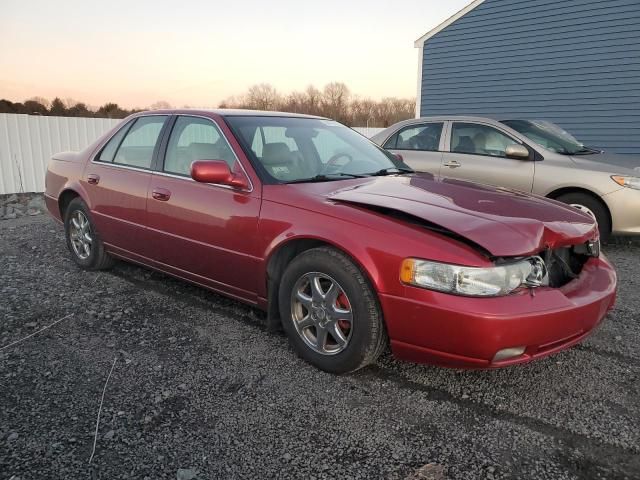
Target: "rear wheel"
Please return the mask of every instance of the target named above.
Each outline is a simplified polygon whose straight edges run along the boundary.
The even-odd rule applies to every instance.
[[[82,199],[78,197],[70,202],[65,211],[64,220],[67,246],[75,263],[87,270],[98,270],[110,268],[114,262],[113,258],[106,253],[104,246],[96,229],[91,219],[88,208]]]
[[[591,196],[583,193],[575,192],[562,195],[556,198],[556,200],[563,202],[588,214],[597,221],[600,233],[600,238],[603,243],[607,241],[611,234],[611,221],[607,209],[602,203],[602,202]]]
[[[279,305],[283,326],[293,347],[300,356],[318,368],[333,373],[344,373],[356,370],[374,362],[386,347],[387,339],[380,308],[373,290],[359,268],[344,254],[332,248],[322,247],[304,252],[292,260],[284,272],[279,291]]]

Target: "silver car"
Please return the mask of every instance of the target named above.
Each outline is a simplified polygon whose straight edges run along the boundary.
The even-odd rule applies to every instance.
[[[449,177],[505,187],[537,194],[572,205],[592,215],[598,222],[602,239],[606,240],[612,233],[618,235],[640,235],[640,157],[607,153],[586,146],[560,127],[548,121],[528,120],[499,120],[477,117],[427,117],[400,122],[375,135],[372,140],[384,148],[400,155],[407,164],[417,171],[429,172],[438,177]]]

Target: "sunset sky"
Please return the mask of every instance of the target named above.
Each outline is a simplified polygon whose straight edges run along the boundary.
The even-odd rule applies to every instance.
[[[125,107],[144,107],[163,99],[175,106],[213,107],[226,97],[243,93],[251,84],[270,83],[282,92],[301,90],[311,83],[319,87],[330,81],[343,81],[355,94],[377,98],[388,96],[414,97],[416,92],[417,50],[413,46],[414,40],[468,4],[470,0],[400,0],[392,1],[298,0],[232,0],[218,1],[112,0],[99,2],[88,0],[0,0],[0,97],[19,102],[32,96],[71,98],[96,106],[111,100]]]

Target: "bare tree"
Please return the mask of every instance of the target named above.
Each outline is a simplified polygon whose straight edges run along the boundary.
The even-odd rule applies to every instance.
[[[350,94],[348,87],[343,83],[337,82],[333,82],[326,85],[323,90],[321,103],[326,116],[343,122],[347,122],[347,107],[349,102]]]
[[[274,87],[269,84],[261,83],[250,87],[247,94],[246,99],[248,107],[259,110],[277,110],[281,102],[281,99],[279,94]]]
[[[172,105],[169,102],[162,100],[161,101],[157,101],[149,106],[148,110],[162,110],[173,109]]]
[[[281,110],[329,117],[351,126],[385,127],[399,121],[413,117],[415,113],[415,100],[390,97],[377,101],[367,98],[361,98],[351,95],[349,88],[342,82],[333,82],[326,85],[322,91],[310,84],[303,92],[293,92],[283,97],[269,84],[253,85],[245,95],[230,97],[219,104],[220,108],[247,108],[263,110]]]
[[[316,115],[321,115],[322,113],[321,101],[322,97],[322,93],[317,88],[310,84],[305,91],[306,101],[305,99],[306,107],[307,111],[305,113]]]
[[[44,106],[47,111],[50,107],[51,102],[45,98],[40,96],[34,96],[25,101],[25,105],[28,102],[35,102],[40,104]]]

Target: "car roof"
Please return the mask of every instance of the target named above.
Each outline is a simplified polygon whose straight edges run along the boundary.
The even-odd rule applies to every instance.
[[[459,121],[482,122],[500,122],[503,118],[498,118],[487,116],[482,117],[480,116],[452,115],[447,115],[445,116],[427,116],[405,120],[407,124],[419,122],[430,121]]]
[[[211,114],[217,115],[225,117],[244,116],[276,117],[304,118],[325,120],[328,118],[318,116],[303,114],[287,112],[240,109],[166,109],[164,110],[152,110],[139,112],[135,115],[164,114],[198,114],[202,115]]]

